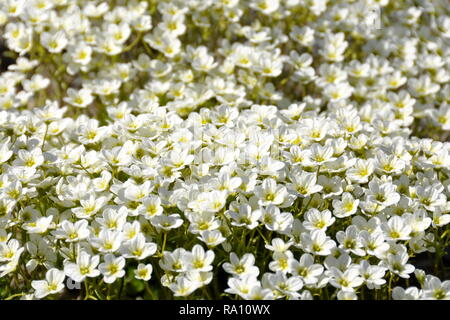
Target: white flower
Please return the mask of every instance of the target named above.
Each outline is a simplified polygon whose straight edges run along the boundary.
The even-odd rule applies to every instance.
[[[388,254],[386,261],[384,263],[391,272],[394,273],[403,278],[410,278],[409,274],[413,272],[414,272],[414,266],[410,264],[407,264],[408,259],[408,255],[404,252],[403,253],[393,254]]]
[[[326,231],[328,227],[332,225],[335,221],[336,219],[332,216],[330,211],[328,210],[320,211],[314,208],[310,208],[305,214],[305,221],[303,222],[304,228],[311,231],[316,230],[321,230]]]
[[[81,251],[76,258],[76,262],[75,263],[68,261],[65,262],[64,267],[64,271],[65,275],[78,282],[82,282],[86,277],[96,277],[101,273],[97,269],[100,259],[99,255],[91,256],[86,251]]]
[[[369,182],[369,188],[367,191],[367,199],[377,205],[384,206],[389,206],[397,203],[400,199],[400,195],[396,192],[395,193],[396,188],[394,185],[388,182],[382,182],[378,179],[374,179]]]
[[[259,222],[259,218],[261,217],[261,210],[253,210],[250,205],[246,204],[241,204],[237,209],[238,212],[232,211],[228,211],[228,215],[229,214],[233,220],[231,223],[234,226],[239,227],[244,226],[249,229],[253,229],[258,226]]]
[[[112,283],[118,278],[122,278],[125,274],[125,270],[123,270],[125,263],[125,259],[122,257],[116,257],[112,254],[107,254],[104,258],[104,262],[99,265],[99,269],[102,274],[104,278],[105,283]]]
[[[196,245],[192,248],[192,252],[187,254],[186,259],[188,262],[188,269],[194,270],[200,272],[204,272],[211,271],[213,267],[212,267],[211,263],[213,262],[215,256],[213,251],[209,250],[205,252],[205,251],[201,245]]]
[[[271,244],[267,244],[266,243],[265,248],[274,252],[278,252],[282,253],[287,251],[290,247],[292,245],[292,241],[284,242],[282,239],[278,238],[273,238]]]
[[[154,287],[143,294],[161,298],[161,286],[170,297],[218,299],[224,294],[245,299],[355,299],[368,298],[397,299],[448,299],[448,281],[418,271],[414,272],[421,287],[397,288],[416,269],[414,256],[431,252],[439,260],[446,241],[446,227],[450,222],[450,106],[450,72],[448,68],[450,20],[446,6],[435,1],[361,1],[291,0],[145,1],[3,0],[0,5],[0,41],[4,54],[0,80],[0,273],[5,292],[21,294],[27,300],[61,292],[57,268],[64,264],[64,274],[76,281],[88,280],[76,299],[132,297],[129,286],[108,290],[107,286],[131,276],[136,283],[151,280]],[[227,288],[213,286],[222,271],[229,275]],[[164,272],[160,276],[151,278],[155,262]]]
[[[255,0],[251,2],[250,6],[254,9],[262,12],[263,13],[268,15],[272,13],[278,9],[279,5],[279,0]]]
[[[227,262],[223,264],[224,270],[229,273],[236,277],[242,277],[247,275],[257,277],[260,271],[259,271],[258,267],[254,266],[255,258],[253,254],[249,253],[245,254],[240,259],[233,251],[230,255],[230,263]]]
[[[156,251],[157,247],[155,243],[147,243],[144,236],[142,234],[138,234],[134,239],[128,240],[123,243],[120,249],[121,254],[126,258],[133,258],[138,260],[142,260],[149,256],[153,255]]]
[[[450,282],[449,280],[441,282],[437,277],[430,275],[427,276],[423,285],[423,291],[422,298],[427,300],[431,299],[432,300],[450,300]]]
[[[412,78],[408,81],[408,85],[411,90],[410,92],[416,97],[421,97],[429,95],[434,93],[438,91],[440,87],[438,84],[433,83],[428,75],[424,75],[419,78],[420,79]]]
[[[135,271],[135,275],[136,279],[147,281],[150,280],[153,269],[152,265],[150,264],[145,265],[145,264],[140,263]]]
[[[365,160],[361,159],[357,159],[355,165],[351,168],[347,170],[346,174],[349,179],[358,183],[363,183],[367,182],[369,177],[374,171],[375,166],[373,161],[371,159]]]
[[[254,275],[246,275],[240,278],[229,278],[228,283],[228,287],[230,288],[225,289],[225,292],[232,294],[236,294],[240,296],[245,299],[246,299],[247,295],[250,293],[253,288],[259,286],[259,282]]]
[[[288,251],[284,251],[286,252],[274,252],[272,256],[273,261],[269,263],[269,269],[274,272],[290,273],[292,272],[291,267],[291,262],[294,260],[292,252]]]
[[[206,230],[201,232],[200,236],[197,238],[199,239],[203,242],[209,247],[214,247],[224,242],[226,239],[219,230],[215,230],[209,231],[210,230]]]
[[[175,297],[180,297],[178,296],[184,297],[188,296],[198,288],[198,283],[196,282],[191,281],[184,277],[177,277],[177,278],[176,282],[171,284],[169,287],[173,292]]]
[[[309,233],[303,234],[302,237],[302,243],[304,250],[310,253],[317,255],[326,256],[330,254],[332,249],[336,246],[335,242],[328,237],[323,230],[314,230]]]
[[[303,171],[299,173],[295,172],[290,176],[292,183],[286,185],[297,195],[305,197],[309,196],[314,193],[320,192],[323,188],[322,186],[317,184],[317,177],[315,173],[305,172],[307,171]]]
[[[384,267],[374,265],[370,265],[366,260],[364,260],[360,262],[359,267],[359,272],[362,277],[363,278],[366,285],[369,289],[372,289],[381,288],[379,287],[386,283],[386,280],[384,279],[383,278],[385,274],[386,270]]]
[[[61,224],[60,229],[57,229],[54,233],[57,238],[61,238],[68,242],[74,242],[79,241],[85,239],[89,236],[90,232],[87,228],[89,223],[85,220],[80,220],[72,224],[69,220],[64,220]]]
[[[45,32],[41,34],[41,42],[42,44],[49,52],[54,53],[58,53],[62,51],[66,46],[68,42],[66,35],[63,31],[59,31],[57,32],[52,34],[52,33]]]
[[[265,179],[261,186],[255,187],[255,194],[259,199],[258,203],[263,206],[267,206],[271,204],[275,205],[279,205],[283,203],[286,199],[287,195],[287,191],[286,187],[281,186],[277,186],[276,180],[272,179]]]
[[[9,150],[8,146],[9,138],[8,140],[2,143],[0,147],[0,163],[5,163],[13,154],[13,152]]]
[[[422,294],[421,290],[420,290],[416,287],[410,287],[405,290],[404,288],[399,287],[395,287],[392,291],[392,298],[395,300],[419,300]]]
[[[91,195],[88,196],[82,199],[80,199],[80,207],[73,208],[72,211],[76,216],[77,218],[82,219],[88,219],[92,217],[94,215],[107,203],[108,199],[107,197],[98,197],[98,198],[91,194]]]
[[[35,75],[29,80],[24,80],[22,83],[26,91],[38,91],[44,89],[50,84],[50,80],[41,76],[42,75]]]
[[[360,232],[356,226],[351,225],[344,231],[338,231],[336,234],[336,238],[340,244],[339,247],[354,254],[358,256],[364,256],[365,252],[362,248],[363,246],[360,235]]]
[[[23,166],[27,167],[34,168],[41,165],[44,161],[44,157],[40,148],[36,148],[31,151],[25,150],[20,150],[18,151],[18,155],[17,159],[12,163],[18,166]]]
[[[85,107],[93,102],[94,98],[92,95],[92,91],[88,89],[84,88],[79,90],[78,91],[71,88],[69,88],[67,92],[67,96],[68,97],[64,98],[64,101],[70,104],[75,107],[81,108],[85,108]]]
[[[156,227],[165,231],[169,231],[169,230],[178,228],[179,227],[183,224],[183,219],[180,218],[180,215],[176,214],[172,214],[168,216],[164,215],[160,215],[154,216],[151,220],[152,225]]]
[[[359,272],[356,268],[350,268],[344,272],[334,267],[329,270],[333,278],[329,281],[333,286],[345,292],[352,292],[356,288],[360,286],[364,281]]]
[[[357,294],[353,291],[348,291],[340,290],[337,294],[337,299],[340,300],[358,300]]]
[[[0,262],[17,261],[20,256],[24,249],[24,248],[20,246],[20,242],[16,239],[12,239],[7,242],[1,242],[0,245]]]
[[[278,271],[274,274],[268,273],[264,274],[262,282],[274,291],[276,295],[275,297],[286,297],[292,299],[297,299],[301,296],[297,293],[303,287],[303,283],[300,277],[294,276],[288,278],[286,274]]]
[[[34,296],[39,299],[46,297],[48,295],[54,294],[60,292],[64,287],[63,283],[65,278],[65,273],[55,268],[52,268],[46,272],[46,280],[32,280],[31,285],[35,291]]]
[[[53,217],[54,216],[49,216],[47,217],[40,217],[35,220],[24,225],[23,228],[29,233],[35,233],[40,234],[45,233],[48,229],[52,221]]]
[[[312,162],[313,163],[318,166],[320,166],[325,163],[332,161],[336,159],[333,155],[333,150],[334,149],[329,146],[323,146],[317,143],[315,143],[311,146],[310,150],[311,152],[311,156],[310,158]]]
[[[185,249],[181,248],[177,248],[172,252],[165,251],[164,250],[162,259],[159,262],[160,267],[164,270],[168,271],[183,272],[187,271],[187,267],[188,263],[186,260],[186,257],[188,253]]]
[[[121,247],[123,239],[123,234],[117,231],[104,229],[99,232],[97,237],[91,239],[91,243],[93,247],[94,247],[99,251],[103,253],[112,253],[116,251]]]
[[[324,267],[320,264],[314,264],[314,259],[312,255],[306,253],[301,256],[300,261],[294,260],[291,261],[291,266],[292,274],[300,277],[307,287],[313,285],[318,282],[318,277],[323,273]]]
[[[386,223],[382,224],[382,228],[385,234],[386,239],[393,240],[406,240],[410,239],[411,228],[410,226],[405,224],[402,218],[398,216],[394,216]]]
[[[342,196],[341,200],[336,199],[332,201],[333,207],[334,208],[333,213],[337,218],[344,218],[349,216],[355,214],[358,208],[359,202],[359,200],[354,198],[351,194],[352,193],[344,192]]]

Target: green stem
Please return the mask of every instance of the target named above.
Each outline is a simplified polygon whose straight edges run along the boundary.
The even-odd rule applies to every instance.
[[[440,270],[439,266],[441,265],[442,255],[441,247],[438,240],[439,240],[439,237],[438,230],[436,227],[434,230],[434,240],[435,252],[434,271],[437,276],[440,276]]]
[[[123,289],[125,280],[125,277],[122,277],[121,280],[121,282],[118,294],[118,299],[120,299],[122,294]]]
[[[7,300],[11,300],[15,298],[16,297],[23,296],[27,293],[16,293],[18,294],[14,294],[4,299]]]
[[[106,300],[110,300],[111,298],[111,291],[112,287],[110,283],[109,285],[108,283],[107,294]]]
[[[388,295],[387,299],[389,300],[391,299],[392,291],[392,284],[394,276],[395,275],[391,272],[388,285]]]
[[[142,42],[144,47],[146,51],[149,56],[152,56],[152,51],[151,49],[145,41],[144,39]]]
[[[202,290],[208,300],[212,300],[211,296],[209,294],[207,289],[205,288],[207,287],[203,287]]]
[[[44,147],[46,140],[48,132],[48,124],[46,123],[45,122],[46,128],[43,140],[41,147],[41,148],[42,153],[44,151]]]
[[[307,202],[304,207],[303,205],[300,212],[297,216],[297,218],[304,214],[305,210],[306,211],[310,204],[312,200],[313,196],[311,195],[310,194],[308,202]]]
[[[251,233],[250,237],[247,243],[246,249],[249,249],[247,248],[251,247],[252,243],[254,239],[254,237],[257,227],[253,229]]]
[[[166,246],[167,238],[167,232],[163,232],[163,241],[161,251],[161,257],[163,254]]]
[[[148,294],[149,294],[150,298],[150,299],[155,300],[152,292],[148,283],[149,282],[145,282],[145,289]]]
[[[88,171],[87,168],[84,167],[81,163],[80,161],[79,165],[81,168],[82,169],[89,175],[89,177],[93,178],[93,174]]]
[[[73,250],[73,256],[75,262],[77,259],[77,257],[75,243],[73,243],[73,247],[71,248],[73,248],[72,252]]]
[[[83,300],[88,300],[90,298],[89,289],[88,280],[87,277],[84,281],[85,287],[85,299]]]
[[[122,53],[130,51],[140,40],[142,36],[142,33],[139,33],[138,35],[130,45],[126,47],[122,50]]]
[[[262,233],[261,230],[260,231],[258,227],[256,228],[258,232],[261,236],[266,244],[270,244],[269,243],[268,241]]]

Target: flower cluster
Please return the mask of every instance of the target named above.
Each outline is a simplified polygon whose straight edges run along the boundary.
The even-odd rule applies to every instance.
[[[61,298],[78,284],[79,299],[106,299],[126,297],[160,298],[325,299],[450,299],[450,280],[440,282],[449,275],[443,259],[450,241],[450,122],[450,10],[444,1],[335,0],[170,0],[159,1],[5,0],[0,3],[0,34],[4,45],[0,89],[0,298]],[[415,268],[415,258],[426,255],[434,258],[434,268]]]

